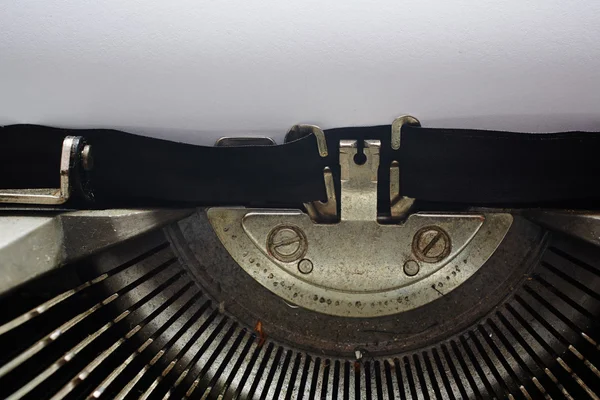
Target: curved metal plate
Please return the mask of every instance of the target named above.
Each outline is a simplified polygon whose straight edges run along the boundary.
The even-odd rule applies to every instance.
[[[412,214],[403,225],[383,225],[370,221],[342,221],[337,224],[316,224],[305,214],[298,210],[259,210],[223,208],[213,208],[207,211],[209,219],[222,243],[238,264],[263,286],[287,301],[308,309],[327,314],[354,317],[372,317],[392,314],[412,309],[428,303],[456,288],[476,272],[493,253],[504,237],[512,222],[511,214],[484,214],[480,215],[448,214]],[[313,267],[309,273],[303,273],[298,265],[300,259],[287,262],[281,261],[269,249],[267,241],[274,229],[287,228],[299,229],[304,233],[306,250],[300,253],[303,260],[310,260]],[[451,241],[448,255],[438,262],[428,263],[416,258],[412,248],[414,235],[428,225],[439,227],[447,233]],[[417,261],[418,273],[410,277],[402,268],[407,261]],[[282,245],[301,245],[290,238],[282,240]]]

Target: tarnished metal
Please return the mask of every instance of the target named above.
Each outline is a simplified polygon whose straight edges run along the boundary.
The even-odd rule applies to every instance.
[[[232,147],[255,146],[269,146],[277,144],[272,138],[263,136],[244,136],[242,137],[222,137],[218,139],[215,143],[215,147]]]
[[[368,317],[393,314],[423,305],[456,288],[477,271],[496,249],[512,223],[511,214],[412,214],[402,224],[382,225],[377,222],[377,173],[380,145],[379,141],[365,141],[363,152],[367,159],[358,165],[354,159],[360,155],[356,141],[340,141],[341,188],[341,212],[339,224],[318,224],[299,210],[257,210],[238,208],[213,208],[208,211],[208,216],[218,236],[233,258],[257,281],[282,298],[299,306],[327,314],[357,317]],[[309,274],[301,271],[296,261],[301,258],[309,259],[313,266]],[[414,261],[418,268],[411,264],[407,273],[403,273],[403,267],[408,260]],[[277,245],[286,250],[284,256],[272,248]]]
[[[421,127],[420,121],[416,118],[412,116],[408,115],[404,115],[395,119],[392,124],[391,141],[391,145],[392,149],[396,150],[400,149],[401,143],[401,130],[403,125],[407,124]]]
[[[337,201],[335,195],[335,189],[332,171],[329,167],[325,167],[323,171],[326,194],[326,201],[315,201],[304,203],[306,211],[315,222],[324,223],[332,223],[338,221],[337,210]],[[298,124],[291,127],[285,137],[285,142],[288,143],[305,137],[311,134],[314,135],[317,142],[317,149],[321,157],[327,157],[329,153],[328,151],[327,144],[323,130],[317,126],[305,124]]]
[[[51,270],[97,252],[117,243],[137,236],[189,215],[193,210],[121,209],[110,210],[86,210],[49,215],[45,214],[4,216],[0,220],[0,271],[3,277],[0,281],[0,295],[14,287]]]
[[[21,189],[0,189],[0,203],[36,204],[53,205],[63,204],[70,198],[71,192],[71,185],[69,176],[71,167],[74,165],[76,158],[81,156],[76,150],[82,141],[82,137],[68,136],[63,141],[60,160],[60,181],[59,188]],[[89,155],[90,151],[90,147],[88,146],[87,154]]]
[[[598,339],[593,328],[597,319],[597,301],[599,248],[562,234],[552,235],[517,215],[510,232],[488,264],[460,289],[449,294],[438,284],[439,300],[415,312],[401,313],[385,318],[330,318],[316,314],[258,288],[218,245],[218,239],[196,234],[184,220],[179,223],[195,244],[208,247],[201,259],[212,285],[192,274],[195,267],[182,253],[174,253],[178,242],[165,243],[159,232],[113,246],[104,253],[74,267],[82,281],[72,280],[73,269],[62,269],[41,284],[2,296],[4,313],[0,323],[0,336],[7,351],[0,363],[0,382],[4,399],[45,398],[56,400],[72,398],[241,398],[256,399],[303,398],[461,398],[598,398],[599,377],[596,357]],[[201,209],[186,220],[206,217]],[[326,347],[328,343],[340,343],[339,352]],[[298,335],[307,335],[309,342],[298,341]],[[59,278],[65,278],[58,286],[51,283]],[[35,294],[23,302],[23,294]],[[463,266],[461,258],[452,265]]]
[[[324,183],[326,191],[327,200],[325,202],[319,201],[315,201],[304,204],[308,214],[313,221],[321,223],[332,223],[337,221],[337,200],[335,194],[335,189],[332,171],[330,168],[326,167],[323,172],[324,176]]]
[[[366,161],[362,164],[357,164],[354,157],[358,155],[357,140],[341,140],[340,146],[341,188],[341,221],[376,221],[377,217],[377,173],[379,165],[380,141],[365,141],[363,152],[366,157]]]
[[[409,276],[414,276],[419,272],[420,268],[419,263],[414,260],[408,260],[404,265],[403,269],[405,274]]]
[[[264,290],[229,257],[208,225],[198,230],[198,219],[206,223],[203,209],[166,229],[170,244],[159,231],[112,246],[83,262],[59,270],[1,297],[0,339],[6,350],[0,364],[0,386],[3,399],[46,398],[57,400],[73,398],[216,398],[230,399],[329,398],[528,398],[598,398],[600,384],[597,357],[598,340],[596,331],[600,249],[579,239],[594,240],[599,219],[592,213],[544,211],[544,225],[558,227],[555,235],[518,215],[498,250],[478,273],[453,292],[446,292],[446,278],[436,284],[439,299],[415,311],[379,318],[330,318],[313,312]],[[420,262],[412,258],[397,267],[397,274],[420,276]],[[99,232],[82,223],[80,229],[72,232],[86,240]],[[308,257],[290,265],[302,272]],[[462,270],[463,262],[459,257],[452,264]],[[193,249],[195,263],[184,254]],[[522,212],[533,220],[534,210]],[[550,219],[552,214],[560,214],[555,224]],[[317,273],[321,265],[315,264],[311,274]],[[478,232],[486,235],[485,224]]]
[[[407,216],[415,200],[416,199],[401,195],[400,169],[398,161],[393,161],[390,167],[390,212],[392,221],[400,221]],[[410,115],[406,115],[397,118],[392,122],[391,141],[392,149],[396,150],[400,149],[401,141],[401,132],[402,126],[406,124],[420,126],[420,121]]]
[[[412,244],[413,253],[419,260],[430,263],[435,263],[441,261],[449,255],[451,250],[451,240],[448,234],[441,228],[437,226],[430,226],[420,229],[414,236]]]
[[[305,124],[296,124],[290,128],[286,136],[285,142],[287,142],[295,140],[310,134],[314,135],[317,142],[318,152],[321,157],[328,157],[328,150],[324,132],[321,128],[315,125]]]
[[[543,210],[527,210],[522,214],[529,219],[537,223],[550,229],[558,231],[568,235],[576,237],[588,242],[596,246],[600,246],[600,216],[598,213],[587,211]]]
[[[312,272],[313,268],[313,263],[309,260],[307,259],[303,259],[299,261],[298,265],[298,269],[301,273],[306,274],[308,274]]]
[[[296,261],[302,258],[306,252],[307,248],[307,240],[305,235],[300,228],[292,225],[280,225],[271,230],[267,238],[267,243],[266,247],[269,254],[278,260],[284,262],[291,262]]]
[[[399,162],[393,161],[390,168],[390,214],[393,221],[398,221],[406,217],[414,203],[415,199],[401,195]]]
[[[414,308],[434,300],[442,293],[446,293],[456,288],[475,272],[495,250],[510,226],[512,218],[509,214],[467,215],[440,215],[412,214],[403,225],[381,225],[374,221],[354,221],[342,220],[338,225],[314,224],[306,214],[291,210],[230,210],[214,208],[207,212],[217,234],[234,259],[259,282],[281,297],[300,306],[328,314],[350,316],[372,316],[392,314]],[[264,244],[272,228],[284,224],[292,224],[302,229],[308,239],[305,258],[310,259],[315,267],[310,275],[299,274],[295,263],[285,263],[270,255]],[[452,236],[453,247],[446,258],[437,263],[421,262],[418,276],[408,277],[401,272],[404,261],[413,258],[412,239],[418,231],[433,224],[441,227]],[[444,288],[436,288],[439,282]]]
[[[81,153],[81,157],[83,169],[86,171],[91,171],[93,168],[94,162],[91,145],[86,144],[83,148],[83,149]]]

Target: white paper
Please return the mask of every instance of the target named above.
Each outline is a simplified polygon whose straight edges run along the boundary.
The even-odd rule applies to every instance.
[[[409,113],[419,118],[423,125],[535,131],[581,129],[600,130],[600,1],[567,2],[563,0],[455,1],[433,0],[405,1],[354,1],[158,0],[5,0],[0,3],[0,124],[33,123],[72,127],[107,127],[197,143],[210,143],[223,135],[264,134],[281,139],[290,126],[299,122],[331,127],[390,123],[397,115]]]

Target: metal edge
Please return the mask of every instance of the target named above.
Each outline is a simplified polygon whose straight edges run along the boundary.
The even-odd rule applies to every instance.
[[[190,215],[195,210],[189,209],[178,210],[160,209],[113,209],[109,210],[90,210],[61,213],[53,215],[43,214],[25,215],[21,214],[0,216],[0,273],[4,276],[0,283],[0,295],[22,284],[47,272],[99,252],[107,248],[159,228]]]

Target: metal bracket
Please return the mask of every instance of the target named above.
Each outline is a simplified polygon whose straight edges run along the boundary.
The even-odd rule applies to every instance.
[[[275,141],[272,138],[264,136],[245,136],[241,137],[222,137],[218,139],[215,143],[214,147],[233,147],[256,146],[269,146],[276,145]]]
[[[319,153],[321,157],[328,157],[328,150],[324,132],[321,128],[315,125],[303,124],[296,124],[290,128],[285,138],[286,143],[296,140],[311,134],[315,136],[317,143]]]
[[[358,156],[358,144],[356,140],[341,140],[340,146],[341,188],[341,213],[340,217],[342,221],[377,221],[377,176],[381,143],[375,140],[368,141],[364,141],[363,155],[367,158],[362,164],[357,164],[354,158]]]
[[[72,187],[70,180],[70,172],[80,158],[84,169],[89,169],[92,167],[91,148],[89,145],[84,145],[84,141],[82,137],[77,136],[67,136],[63,141],[60,162],[60,183],[59,188],[19,189],[0,189],[0,203],[38,204],[49,205],[58,205],[63,204],[70,198]]]
[[[208,217],[216,233],[227,250],[240,266],[265,287],[287,302],[315,311],[333,315],[356,317],[372,317],[392,314],[412,309],[432,301],[454,289],[475,273],[493,253],[504,237],[512,222],[511,214],[411,214],[400,224],[380,224],[377,220],[377,174],[380,146],[380,141],[364,141],[363,146],[363,162],[358,162],[361,155],[357,141],[340,141],[341,188],[340,221],[334,224],[315,223],[308,215],[298,210],[223,208],[208,209]]]
[[[400,178],[400,170],[398,161],[393,161],[390,167],[390,209],[391,219],[394,221],[399,221],[407,216],[415,200],[416,199],[401,195]]]
[[[401,195],[400,170],[398,161],[393,161],[390,167],[390,210],[392,221],[400,221],[406,217],[415,200],[415,199]],[[392,124],[391,133],[391,145],[393,150],[399,150],[401,145],[401,130],[403,125],[407,124],[421,127],[419,120],[409,115],[405,115],[395,119]]]
[[[337,202],[335,196],[335,189],[331,170],[327,167],[324,171],[324,179],[327,195],[327,202],[316,201],[304,204],[308,214],[315,222],[324,223],[331,223],[336,222],[340,219],[337,215]],[[397,222],[401,221],[406,218],[416,199],[401,195],[400,171],[398,161],[393,161],[390,167],[390,210],[391,220]],[[313,125],[295,125],[289,131],[285,141],[290,141],[312,133],[317,138],[317,142],[320,155],[324,157],[328,154],[324,134],[322,130],[318,127]],[[401,130],[403,125],[407,124],[417,126],[421,126],[419,120],[412,116],[408,115],[404,115],[395,119],[392,124],[391,131],[391,145],[394,150],[399,150],[401,143]],[[341,153],[347,147],[352,146],[356,147],[356,141],[352,144],[348,141],[342,141],[340,148]],[[379,155],[377,152],[377,167],[379,164]],[[366,149],[371,141],[366,141]],[[375,182],[377,172],[375,170]],[[379,149],[380,144],[376,145]],[[342,176],[342,185],[344,180]]]
[[[335,195],[335,189],[332,172],[329,167],[325,167],[323,171],[327,200],[325,202],[319,201],[304,203],[307,212],[313,220],[322,223],[332,223],[337,221],[337,201]],[[328,150],[324,132],[321,128],[315,125],[301,124],[296,124],[290,128],[285,138],[285,142],[288,143],[306,136],[313,134],[316,138],[319,155],[324,158],[328,156]]]
[[[400,149],[401,143],[401,132],[402,126],[406,124],[421,127],[420,121],[416,118],[412,116],[408,115],[404,115],[395,119],[392,124],[391,141],[391,146],[394,151]]]
[[[315,201],[304,204],[308,214],[313,221],[317,221],[321,223],[332,223],[337,222],[337,202],[334,183],[333,174],[329,167],[325,167],[323,172],[324,176],[324,183],[326,191],[327,200],[325,202],[319,201]]]

